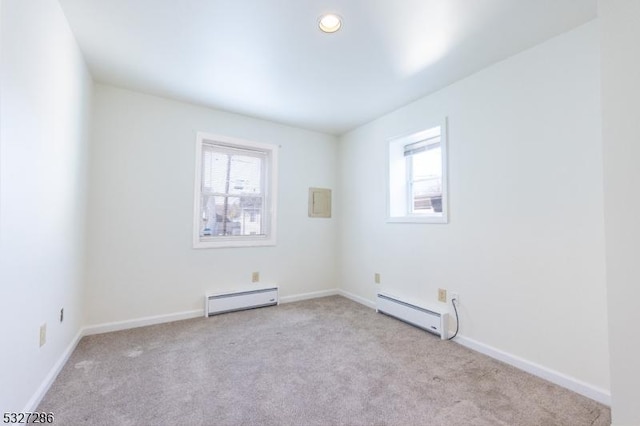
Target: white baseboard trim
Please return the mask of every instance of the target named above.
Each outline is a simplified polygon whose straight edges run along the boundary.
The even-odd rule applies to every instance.
[[[337,294],[338,294],[353,301],[373,309],[376,309],[376,305],[375,302],[369,300],[354,294],[341,289],[338,289]]]
[[[48,391],[60,372],[63,368],[79,342],[83,335],[83,330],[80,329],[57,362],[54,365],[30,400],[27,403],[23,411],[24,412],[35,412],[42,399]]]
[[[204,310],[202,309],[188,311],[140,318],[129,320],[119,321],[87,326],[80,329],[70,344],[45,378],[37,390],[25,406],[23,412],[34,412],[44,396],[48,391],[62,369],[75,349],[82,337],[92,335],[124,330],[146,326],[182,320],[203,317]],[[286,303],[322,297],[330,296],[339,294],[338,289],[331,289],[329,290],[319,291],[280,298],[280,303]]]
[[[199,317],[203,317],[204,313],[203,309],[196,310],[146,317],[129,320],[106,323],[84,327],[82,331],[84,336],[99,334],[135,328],[152,325],[176,321],[195,318]]]
[[[196,310],[153,316],[121,321],[100,324],[84,327],[81,335],[85,336],[123,330],[140,327],[200,317],[204,316],[204,309]],[[335,295],[340,294],[337,289],[326,290],[282,297],[278,298],[280,303],[288,303],[310,299]]]
[[[317,298],[331,296],[340,294],[338,289],[331,289],[319,291],[300,294],[296,295],[280,297],[279,299],[279,303],[288,303]]]
[[[493,358],[548,381],[606,405],[611,407],[611,396],[610,391],[592,385],[575,378],[511,354],[459,334],[453,341],[475,351]],[[376,309],[375,303],[366,299],[343,290],[339,289],[338,294],[372,309]]]
[[[548,381],[594,400],[608,406],[611,406],[611,395],[609,391],[592,385],[562,373],[543,366],[530,361],[461,335],[459,335],[452,341],[461,345],[481,353],[510,365]]]
[[[453,341],[473,350],[486,355],[582,395],[608,406],[611,406],[611,395],[609,391],[589,384],[564,374],[508,353],[493,347],[464,336],[458,335]],[[187,319],[202,317],[204,313],[203,309],[146,317],[130,320],[107,323],[84,327],[79,331],[27,404],[24,411],[29,412],[35,411],[38,405],[66,363],[83,336],[98,334]],[[376,307],[374,302],[341,289],[331,289],[290,296],[280,298],[280,303],[287,303],[335,295],[339,295],[370,308],[375,309]]]

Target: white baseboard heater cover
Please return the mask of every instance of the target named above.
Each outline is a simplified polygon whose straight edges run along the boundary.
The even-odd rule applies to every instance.
[[[265,288],[210,294],[206,295],[205,303],[206,307],[205,312],[206,317],[230,312],[277,305],[278,303],[278,287],[269,287]]]
[[[376,311],[395,318],[437,335],[443,339],[447,339],[448,327],[448,313],[433,309],[429,309],[415,304],[406,302],[388,294],[380,293],[377,296]]]

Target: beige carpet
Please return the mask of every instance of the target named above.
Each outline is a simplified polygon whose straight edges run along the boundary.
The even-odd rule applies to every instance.
[[[607,407],[451,342],[443,342],[434,336],[341,297],[335,296],[260,309],[86,337],[82,339],[69,361],[40,405],[38,411],[55,412],[56,425],[456,425],[610,425],[610,411]]]

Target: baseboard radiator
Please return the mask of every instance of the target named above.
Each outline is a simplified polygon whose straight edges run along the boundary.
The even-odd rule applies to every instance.
[[[278,305],[278,287],[269,287],[242,291],[237,291],[207,294],[205,297],[205,316],[207,317],[225,313],[250,309]]]
[[[433,308],[429,309],[425,307],[403,301],[396,297],[383,293],[378,293],[376,307],[377,312],[385,314],[439,336],[443,339],[447,339],[448,333],[448,313]]]

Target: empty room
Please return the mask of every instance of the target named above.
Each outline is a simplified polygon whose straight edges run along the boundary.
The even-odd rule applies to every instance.
[[[0,0],[0,412],[3,424],[40,423],[67,425],[640,425],[640,332],[638,245],[640,128],[640,2],[633,0],[282,0]]]

